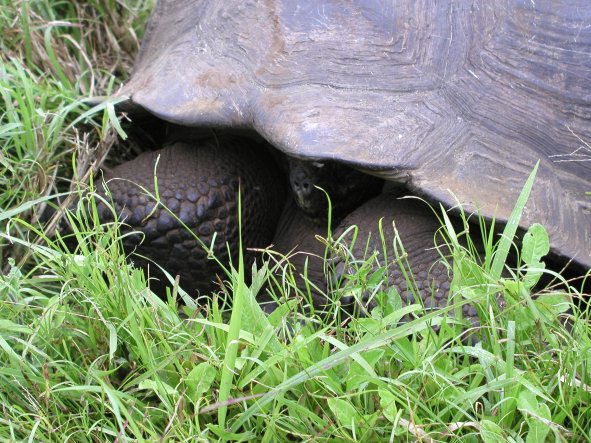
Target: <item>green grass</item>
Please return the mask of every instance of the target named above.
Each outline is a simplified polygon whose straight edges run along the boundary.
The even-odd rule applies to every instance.
[[[465,339],[465,325],[449,320],[445,312],[425,310],[421,305],[401,306],[368,255],[358,263],[358,271],[339,291],[371,291],[381,303],[366,318],[349,318],[335,306],[330,315],[303,314],[296,309],[307,289],[295,287],[293,271],[274,255],[259,269],[230,269],[226,289],[203,307],[195,304],[176,287],[164,301],[148,291],[144,275],[125,260],[117,223],[100,225],[94,210],[70,214],[79,246],[70,254],[59,238],[50,236],[51,224],[38,224],[44,207],[56,203],[54,196],[87,187],[68,178],[76,175],[84,184],[116,141],[115,123],[105,107],[89,111],[81,97],[109,94],[128,74],[152,2],[112,1],[65,2],[0,0],[0,143],[0,249],[3,271],[0,281],[0,441],[361,441],[441,441],[530,442],[591,440],[591,332],[587,313],[572,303],[582,296],[574,288],[559,286],[534,294],[534,285],[542,270],[548,239],[542,226],[533,227],[520,248],[520,270],[508,274],[504,265],[515,234],[508,229],[500,239],[481,221],[482,231],[469,234],[484,237],[485,253],[482,258],[463,232],[456,232],[441,210],[442,236],[453,255],[453,311],[468,301],[477,307],[481,325],[472,331],[478,340]],[[284,301],[271,316],[263,313],[254,298],[266,286]],[[512,217],[517,220],[531,186],[530,179]],[[95,199],[91,191],[82,200],[92,208]],[[404,253],[390,259],[404,264]],[[498,293],[503,295],[504,309],[499,308]]]

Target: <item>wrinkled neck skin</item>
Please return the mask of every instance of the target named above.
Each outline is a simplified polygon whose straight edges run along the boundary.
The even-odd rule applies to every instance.
[[[321,162],[288,158],[290,186],[296,203],[308,218],[318,225],[326,224],[328,220],[330,198],[330,206],[331,222],[336,223],[361,204],[380,193],[383,186],[383,180],[363,173],[343,164],[335,162]]]

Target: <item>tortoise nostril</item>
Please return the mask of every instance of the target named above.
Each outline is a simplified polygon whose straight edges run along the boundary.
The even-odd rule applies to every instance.
[[[312,185],[311,185],[310,181],[305,178],[297,178],[292,181],[292,187],[293,189],[296,193],[300,193],[307,194],[311,192]]]

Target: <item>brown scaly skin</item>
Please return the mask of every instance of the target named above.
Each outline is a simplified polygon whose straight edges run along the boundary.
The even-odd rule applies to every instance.
[[[346,235],[343,240],[356,260],[361,260],[377,251],[377,260],[382,267],[385,263],[382,243],[378,227],[379,220],[383,218],[382,224],[387,250],[388,265],[387,286],[395,288],[400,295],[403,304],[421,303],[428,309],[448,306],[451,276],[447,269],[440,261],[440,255],[434,247],[435,234],[441,225],[430,209],[422,202],[412,199],[399,200],[396,192],[383,194],[365,203],[345,217],[334,229],[331,237],[338,239],[352,224],[358,227],[357,238],[352,246],[352,232]],[[303,273],[304,251],[314,253],[309,259],[308,276],[313,284],[321,290],[313,292],[315,308],[322,310],[326,303],[327,279],[323,271],[322,260],[315,258],[315,255],[323,255],[324,247],[314,236],[318,234],[325,236],[326,232],[308,221],[302,212],[296,213],[292,209],[279,222],[280,230],[274,241],[277,250],[285,254],[295,248],[299,253],[291,261],[299,274]],[[397,229],[407,254],[407,260],[416,284],[416,292],[409,288],[401,268],[396,263],[396,257],[393,247],[394,234],[393,221]],[[337,286],[343,287],[346,283],[345,275],[353,271],[353,265],[343,257],[333,253],[331,261],[335,275],[331,278]],[[362,306],[356,306],[353,296],[342,297],[340,301],[343,306],[355,309],[363,315],[375,305],[375,300],[369,301],[368,293],[360,295]],[[463,316],[473,324],[478,324],[478,319],[474,307],[470,305],[463,305]]]
[[[216,237],[213,253],[225,267],[231,260],[237,267],[238,241],[238,188],[242,193],[242,235],[244,248],[265,247],[270,243],[283,205],[284,188],[276,166],[266,151],[251,141],[237,138],[222,138],[211,142],[177,141],[158,151],[143,153],[133,160],[120,165],[109,171],[105,175],[116,209],[124,223],[130,227],[124,231],[141,231],[143,235],[128,235],[122,240],[126,253],[135,252],[132,261],[145,269],[149,268],[149,275],[166,282],[156,266],[138,256],[148,257],[173,275],[179,274],[181,286],[193,296],[199,291],[207,296],[215,287],[216,275],[226,278],[215,261],[207,259],[207,254],[197,240],[159,205],[153,212],[155,203],[139,186],[154,193],[154,167],[157,157],[160,156],[156,171],[161,202],[172,211],[209,247],[215,232]],[[99,209],[103,221],[110,220],[113,216],[102,204]],[[254,255],[247,252],[245,257],[247,269],[251,266]],[[159,292],[163,285],[152,281],[153,289]]]
[[[333,213],[333,222],[337,223],[332,238],[338,238],[349,226],[358,225],[358,237],[352,251],[357,260],[363,258],[368,237],[370,239],[369,252],[379,251],[378,260],[384,264],[383,249],[378,229],[378,221],[383,217],[384,235],[389,244],[388,257],[390,261],[395,259],[392,243],[394,237],[393,220],[396,224],[408,255],[408,260],[416,282],[416,292],[408,288],[403,272],[397,265],[389,266],[388,284],[398,290],[404,303],[416,303],[418,296],[426,308],[447,306],[451,277],[443,264],[439,262],[439,253],[433,248],[435,232],[441,227],[433,214],[423,203],[416,200],[397,200],[398,192],[390,192],[377,196],[383,185],[382,181],[341,164],[328,162],[320,165],[313,162],[289,158],[290,182],[295,200],[303,215],[319,226],[326,226],[327,216],[326,196],[313,185],[319,186],[326,190],[331,198]],[[297,214],[290,214],[287,221],[285,214],[280,222],[280,228],[274,240],[277,250],[286,253],[295,247],[299,251],[304,251],[314,254],[309,259],[308,276],[321,291],[313,291],[315,306],[320,309],[326,302],[322,293],[326,293],[327,285],[320,260],[313,257],[324,252],[324,248],[314,237],[320,230],[308,221],[298,219]],[[303,273],[305,254],[300,253],[291,261],[298,273]],[[344,263],[338,256],[333,259],[338,279],[346,272]],[[476,313],[471,305],[464,305],[464,316],[475,322]],[[340,301],[344,305],[354,306],[353,297],[346,297]],[[350,243],[352,238],[350,234],[345,240]]]
[[[377,252],[377,260],[382,266],[386,265],[382,242],[378,226],[379,220],[383,217],[382,226],[388,265],[387,286],[396,288],[401,297],[403,304],[422,303],[426,309],[433,308],[444,308],[450,304],[449,295],[451,279],[451,272],[441,261],[440,252],[434,247],[436,233],[440,228],[440,224],[435,216],[425,203],[415,199],[400,200],[396,196],[386,193],[369,201],[347,216],[335,231],[333,237],[338,238],[347,227],[354,225],[359,229],[355,243],[351,250],[357,261],[370,256],[373,251]],[[411,271],[409,278],[414,279],[415,286],[409,287],[403,272],[398,263],[393,244],[395,237],[394,225],[397,230],[407,255],[405,259]],[[466,304],[463,307],[463,316],[473,324],[477,323],[477,315],[474,306]],[[349,270],[342,257],[336,257],[334,261],[337,277],[341,276]],[[352,305],[354,301],[353,296],[340,299],[344,305]],[[352,232],[345,236],[345,242],[350,245]],[[371,308],[372,303],[364,308]]]
[[[320,308],[326,304],[326,293],[327,289],[324,268],[324,261],[325,245],[317,239],[316,236],[327,237],[327,228],[316,224],[308,217],[302,211],[296,204],[293,198],[289,198],[280,218],[273,241],[274,250],[286,256],[294,269],[294,274],[297,288],[306,291],[306,283],[302,276],[307,270],[308,281],[312,283],[310,290],[314,306]]]

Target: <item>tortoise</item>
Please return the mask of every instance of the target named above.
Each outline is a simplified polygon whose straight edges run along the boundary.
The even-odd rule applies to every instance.
[[[548,228],[554,258],[568,260],[587,270],[591,265],[591,184],[591,149],[584,143],[591,139],[591,4],[588,0],[417,1],[255,0],[160,0],[151,16],[133,72],[117,96],[127,100],[118,106],[138,122],[144,113],[154,117],[146,127],[159,135],[164,144],[190,143],[214,127],[216,136],[241,132],[249,134],[247,141],[232,152],[259,160],[249,161],[268,182],[252,184],[251,189],[263,193],[262,201],[285,201],[285,189],[281,184],[282,164],[305,161],[318,169],[335,164],[400,186],[409,192],[449,208],[461,203],[465,209],[505,223],[528,175],[539,160],[536,182],[520,223],[523,230],[536,221]],[[382,181],[359,181],[366,191],[341,213],[340,217],[380,192]],[[150,186],[155,156],[143,171],[138,163],[129,168],[131,178],[144,173]],[[114,198],[133,212],[133,203],[123,187]],[[184,168],[178,175],[172,166],[171,173],[179,183],[193,174]],[[273,203],[267,224],[276,223],[280,209]],[[288,236],[304,235],[302,230],[289,231],[284,225],[279,231]],[[291,187],[308,176],[292,172]],[[228,149],[212,148],[225,164]],[[271,241],[268,235],[252,244],[258,248]],[[351,215],[361,226],[368,215]],[[126,176],[116,167],[107,177]],[[337,189],[350,179],[334,179]],[[380,200],[384,206],[397,205],[392,199]],[[294,243],[291,237],[282,247],[288,248]]]

